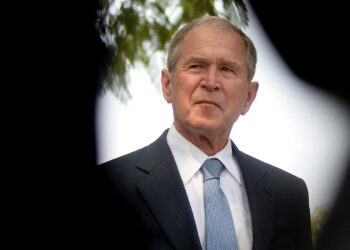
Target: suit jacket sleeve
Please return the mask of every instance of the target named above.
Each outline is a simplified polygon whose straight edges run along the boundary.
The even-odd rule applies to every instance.
[[[274,225],[271,249],[277,249],[312,250],[311,227],[309,204],[307,187],[303,180],[290,174],[281,172],[282,175],[277,174],[279,181],[275,179],[274,182],[279,184],[275,186],[276,202],[275,211],[276,213]]]
[[[309,204],[308,193],[307,188],[305,182],[301,180],[300,191],[300,206],[298,216],[297,226],[296,233],[296,249],[306,250],[308,249],[312,249],[311,228],[310,213]]]
[[[275,218],[272,241],[272,245],[271,249],[277,249],[275,250],[283,249],[306,250],[311,250],[312,248],[310,215],[308,193],[305,182],[301,179],[290,174],[278,171],[282,173],[275,176],[280,180],[274,179],[274,183],[278,185],[274,186],[276,197],[275,213]]]

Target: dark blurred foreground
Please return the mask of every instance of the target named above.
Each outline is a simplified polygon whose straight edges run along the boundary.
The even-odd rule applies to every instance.
[[[350,92],[348,75],[349,59],[349,37],[346,33],[348,22],[348,9],[345,4],[340,2],[318,1],[261,1],[255,0],[250,2],[262,24],[273,43],[294,73],[312,85],[325,91],[333,95],[347,107],[346,111],[350,111]],[[316,250],[350,249],[350,218],[349,214],[350,208],[350,155],[348,155],[346,175],[334,207],[316,246]]]
[[[21,80],[19,86],[8,80],[4,82],[12,87],[10,97],[8,103],[13,104],[13,97],[21,100],[10,113],[9,121],[13,122],[16,133],[8,142],[7,148],[14,149],[13,154],[5,154],[4,169],[10,169],[10,174],[3,175],[6,185],[5,193],[7,197],[5,217],[6,239],[14,246],[22,245],[48,249],[59,247],[96,247],[101,248],[109,242],[114,242],[123,237],[130,237],[130,244],[138,241],[131,236],[123,235],[121,230],[121,235],[109,235],[109,230],[103,222],[118,204],[114,201],[107,205],[103,203],[103,196],[98,190],[95,161],[94,109],[97,86],[99,79],[99,70],[105,51],[103,45],[95,28],[97,1],[74,1],[74,3],[56,3],[50,7],[45,4],[34,6],[29,3],[12,6],[17,16],[23,13],[25,18],[16,25],[15,33],[20,33],[25,42],[14,43],[12,61],[17,70],[11,77]],[[296,2],[292,1],[251,1],[251,4],[274,44],[288,64],[297,75],[311,84],[332,94],[350,108],[350,97],[347,77],[348,57],[348,38],[345,37],[347,24],[345,20],[347,16],[345,4],[335,3],[325,5],[319,1]],[[350,223],[348,214],[350,210],[349,181],[350,159],[348,159],[347,175],[333,211],[317,245],[317,249],[350,249]],[[12,38],[10,34],[6,34],[6,39]]]

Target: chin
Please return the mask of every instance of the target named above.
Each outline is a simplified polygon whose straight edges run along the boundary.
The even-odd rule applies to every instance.
[[[217,132],[223,129],[222,127],[222,123],[217,120],[213,119],[205,119],[201,118],[203,119],[197,119],[191,123],[191,127],[195,130],[199,131],[203,133],[208,133]]]

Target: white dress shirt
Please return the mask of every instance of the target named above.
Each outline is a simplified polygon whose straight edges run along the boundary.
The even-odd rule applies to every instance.
[[[203,176],[200,169],[205,160],[212,158],[218,158],[225,166],[220,176],[220,185],[228,201],[234,223],[239,250],[248,250],[252,249],[252,227],[250,211],[246,191],[238,164],[232,153],[232,149],[230,140],[220,152],[212,156],[207,155],[177,132],[173,124],[167,135],[167,141],[173,155],[186,190],[187,195],[191,206],[198,232],[200,241],[203,249],[206,249],[205,232],[205,214],[204,205],[203,182]]]

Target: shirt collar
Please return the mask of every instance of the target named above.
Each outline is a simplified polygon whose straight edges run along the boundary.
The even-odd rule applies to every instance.
[[[230,139],[224,148],[216,154],[212,156],[208,156],[197,147],[181,135],[176,129],[174,125],[172,125],[168,132],[167,137],[167,141],[175,159],[178,168],[183,182],[185,184],[199,171],[204,161],[210,158],[218,158],[224,165],[228,171],[241,186],[241,178],[240,173],[237,162],[234,158],[233,154]]]
[[[241,186],[242,183],[241,180],[241,176],[240,171],[238,165],[238,163],[233,154],[232,149],[231,141],[229,139],[225,147],[220,151],[214,155],[206,158],[216,158],[220,160],[223,164],[227,170]]]

